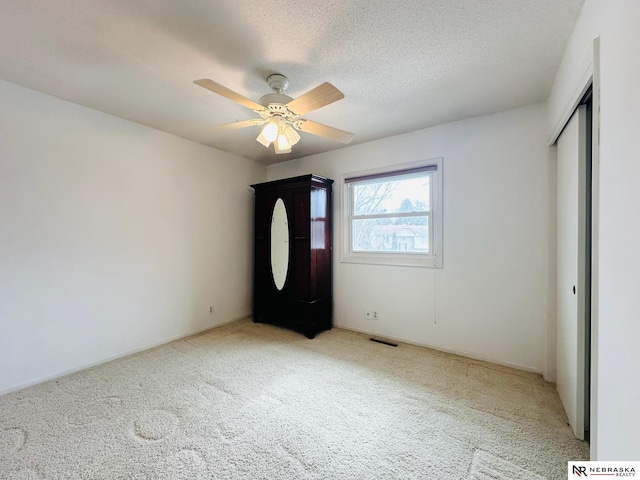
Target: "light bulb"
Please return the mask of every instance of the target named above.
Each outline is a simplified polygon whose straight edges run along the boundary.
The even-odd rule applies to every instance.
[[[291,151],[291,147],[288,143],[286,138],[285,135],[280,134],[279,136],[278,134],[277,140],[274,144],[274,149],[276,154],[290,153]]]
[[[278,134],[278,124],[274,121],[270,121],[263,129],[261,133],[264,138],[269,142],[273,142],[277,138]]]
[[[278,135],[277,140],[278,148],[282,150],[289,148],[290,148],[290,146],[285,135],[282,134]]]
[[[268,148],[271,143],[271,142],[265,138],[262,132],[261,132],[256,139],[256,140],[264,146]]]

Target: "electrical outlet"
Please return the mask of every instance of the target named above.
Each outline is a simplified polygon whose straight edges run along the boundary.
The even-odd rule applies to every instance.
[[[365,310],[365,314],[364,317],[366,320],[370,320],[373,321],[378,320],[378,312],[373,310]]]
[[[208,310],[209,315],[212,315],[214,312],[214,305],[209,305]]]

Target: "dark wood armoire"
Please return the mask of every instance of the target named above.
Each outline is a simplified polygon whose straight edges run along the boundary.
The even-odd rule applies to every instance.
[[[316,175],[310,174],[301,176],[252,185],[255,192],[254,271],[253,310],[253,321],[277,324],[302,332],[309,338],[314,338],[317,333],[332,328],[332,188],[333,180]]]

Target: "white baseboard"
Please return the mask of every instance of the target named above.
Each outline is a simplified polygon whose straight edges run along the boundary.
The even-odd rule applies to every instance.
[[[105,357],[93,362],[88,363],[71,369],[56,372],[30,381],[0,389],[0,396],[27,388],[31,386],[60,378],[71,374],[80,371],[90,368],[148,350],[185,338],[191,337],[210,330],[238,321],[251,318],[251,315],[244,316],[221,322],[214,325],[184,335],[180,335],[157,343],[150,344],[141,348]]]
[[[388,336],[382,336],[379,334],[369,331],[354,328],[338,324],[334,324],[334,327],[359,333],[370,335],[373,337],[387,339],[393,341],[426,348],[471,359],[490,363],[507,367],[518,370],[542,375],[542,370],[535,367],[508,362],[493,358],[486,357],[469,352],[458,350],[448,349],[421,342],[410,341],[398,337]]]

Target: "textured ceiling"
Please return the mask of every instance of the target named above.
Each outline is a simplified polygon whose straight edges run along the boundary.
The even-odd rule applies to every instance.
[[[270,73],[282,73],[291,80],[287,94],[294,98],[328,80],[344,93],[346,98],[305,115],[309,119],[356,133],[352,145],[461,119],[543,101],[584,0],[315,0],[182,0],[0,0],[0,78],[5,80],[268,164],[343,147],[338,143],[303,133],[292,153],[278,156],[255,141],[260,127],[214,133],[208,127],[256,117],[253,112],[191,83],[195,79],[210,78],[253,100],[271,91],[264,80]]]

